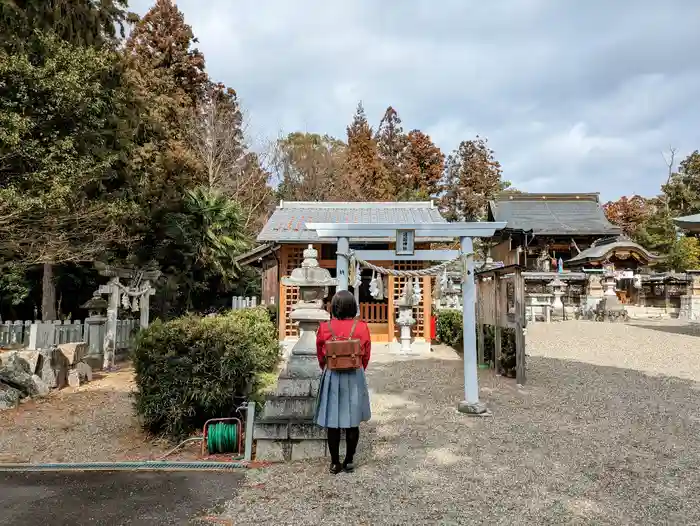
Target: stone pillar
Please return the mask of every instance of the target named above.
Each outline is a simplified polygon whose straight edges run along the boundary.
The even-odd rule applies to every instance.
[[[146,329],[149,325],[150,301],[150,296],[155,294],[155,290],[151,288],[151,284],[149,280],[145,280],[143,284],[143,290],[145,290],[144,294],[139,298],[140,318],[139,327],[141,330]]]
[[[105,328],[107,317],[102,315],[96,315],[86,318],[85,321],[87,329],[88,356],[95,357],[100,356],[102,359],[102,348]]]
[[[480,415],[487,412],[486,405],[479,401],[479,392],[477,368],[476,321],[476,285],[474,277],[473,239],[464,236],[461,240],[461,251],[467,255],[462,263],[463,326],[463,335],[464,347],[463,352],[464,374],[464,387],[465,399],[458,404],[458,410],[463,413],[475,415]]]
[[[115,363],[116,341],[117,319],[119,303],[120,290],[118,286],[119,282],[119,277],[111,277],[108,285],[100,287],[100,292],[109,294],[106,325],[106,331],[103,346],[103,369],[108,370],[112,369]]]
[[[316,333],[320,323],[329,320],[330,316],[323,308],[323,299],[328,295],[328,287],[337,285],[337,280],[330,277],[329,270],[318,268],[317,251],[310,246],[304,253],[302,268],[293,269],[290,278],[283,278],[283,285],[299,287],[300,300],[294,307],[290,317],[299,324],[300,336],[280,374],[274,391],[267,395],[261,418],[255,422],[254,435],[257,443],[256,458],[263,460],[293,460],[326,456],[327,452],[325,431],[314,424],[313,420],[321,373],[316,354]]]
[[[686,293],[685,295],[681,296],[681,306],[678,318],[690,321],[696,321],[700,320],[700,270],[687,270],[685,274],[689,277]]]
[[[338,238],[337,247],[337,251],[339,254],[337,256],[337,284],[336,291],[348,290],[349,268],[349,259],[339,253],[346,254],[349,253],[349,238]]]

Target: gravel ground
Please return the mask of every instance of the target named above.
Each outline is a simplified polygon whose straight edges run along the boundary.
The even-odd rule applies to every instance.
[[[450,349],[438,348],[429,357],[399,358],[377,351],[368,370],[374,419],[362,427],[357,473],[330,476],[325,461],[303,462],[250,471],[237,496],[226,504],[223,516],[236,524],[318,525],[519,524],[700,524],[700,419],[698,415],[700,367],[696,355],[700,338],[677,324],[666,322],[627,325],[575,321],[531,326],[528,331],[528,385],[518,390],[513,380],[496,377],[489,371],[480,371],[481,396],[493,412],[493,418],[470,418],[456,412],[455,405],[462,397],[462,363]]]
[[[51,393],[47,398],[23,402],[17,409],[0,411],[0,462],[74,462],[152,459],[166,451],[167,445],[149,440],[140,430],[134,414],[132,401],[130,394],[134,388],[133,369],[123,365],[120,370],[107,374],[98,373],[93,381],[77,388],[66,388]]]

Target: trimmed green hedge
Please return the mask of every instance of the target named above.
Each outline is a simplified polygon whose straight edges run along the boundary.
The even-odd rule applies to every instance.
[[[450,346],[461,354],[463,350],[463,321],[462,311],[453,309],[438,310],[437,318],[436,335],[439,342]],[[501,368],[504,375],[510,377],[515,377],[515,330],[508,328],[501,328]],[[495,346],[494,338],[495,332],[495,327],[491,325],[484,325],[484,359],[486,363],[492,362],[494,358]],[[478,337],[478,326],[477,328],[477,339]]]
[[[150,432],[176,439],[184,437],[201,428],[205,421],[210,418],[234,416],[240,403],[256,392],[266,374],[273,372],[280,358],[280,350],[277,327],[271,322],[268,310],[262,307],[251,309],[243,309],[212,317],[185,316],[165,323],[157,321],[139,334],[132,356],[136,374],[135,408],[144,428]]]

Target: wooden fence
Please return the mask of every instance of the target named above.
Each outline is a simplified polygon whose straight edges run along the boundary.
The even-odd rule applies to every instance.
[[[484,271],[476,273],[477,294],[476,303],[477,331],[477,356],[479,364],[485,364],[485,334],[486,326],[493,327],[493,359],[492,364],[499,375],[502,371],[503,328],[513,329],[515,350],[515,376],[518,384],[524,385],[526,380],[525,367],[525,336],[523,330],[526,326],[525,307],[525,287],[521,267],[514,265]]]
[[[368,323],[388,323],[388,303],[360,303],[360,319]]]
[[[43,348],[64,343],[87,342],[91,352],[102,352],[106,327],[105,322],[90,323],[80,320],[71,320],[48,322],[33,321],[7,321],[0,324],[0,347],[21,346],[32,348]],[[138,321],[134,319],[117,321],[116,346],[117,350],[129,348],[138,327]]]

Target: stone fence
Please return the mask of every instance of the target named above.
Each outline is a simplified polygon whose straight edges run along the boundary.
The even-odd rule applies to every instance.
[[[231,306],[232,310],[236,310],[248,308],[255,308],[258,304],[258,299],[255,297],[248,297],[238,296],[232,298],[232,302]],[[264,305],[264,302],[261,304]]]
[[[102,354],[106,329],[105,317],[95,317],[82,320],[69,320],[48,322],[36,321],[7,321],[0,324],[0,347],[9,347],[33,349],[45,349],[52,346],[66,343],[85,342],[88,346],[89,354],[93,355]],[[116,345],[116,350],[125,350],[130,347],[139,325],[136,319],[117,320]]]

